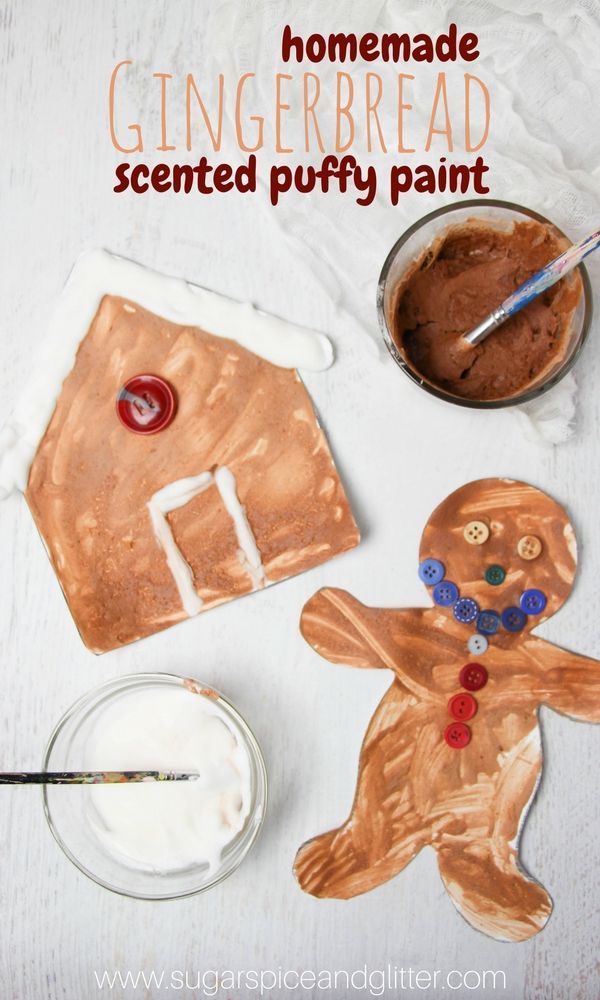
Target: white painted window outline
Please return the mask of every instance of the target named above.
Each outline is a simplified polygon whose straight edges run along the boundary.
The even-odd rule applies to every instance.
[[[212,485],[216,485],[225,509],[231,518],[239,547],[238,554],[242,565],[252,580],[253,589],[259,589],[268,583],[255,537],[248,522],[244,506],[239,501],[235,477],[227,466],[222,466],[213,471],[205,471],[196,476],[184,478],[173,482],[157,491],[147,503],[156,540],[164,551],[168,566],[178,590],[184,610],[190,617],[198,614],[202,609],[204,602],[195,589],[193,572],[177,545],[167,517],[169,513],[184,506]]]

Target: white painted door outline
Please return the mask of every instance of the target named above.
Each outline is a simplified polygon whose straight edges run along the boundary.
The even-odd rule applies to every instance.
[[[177,545],[167,518],[168,513],[184,506],[212,485],[216,485],[224,506],[232,521],[239,547],[238,553],[241,564],[252,580],[253,589],[259,589],[268,583],[255,537],[249,524],[244,506],[239,501],[235,477],[228,467],[222,466],[213,471],[205,471],[196,476],[184,478],[173,482],[157,491],[147,503],[155,536],[165,554],[168,566],[178,590],[184,610],[190,617],[200,613],[204,603],[195,588],[192,570]]]

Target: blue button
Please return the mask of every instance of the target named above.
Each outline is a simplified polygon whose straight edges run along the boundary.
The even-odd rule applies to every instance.
[[[479,606],[476,601],[470,598],[465,597],[458,600],[454,606],[453,612],[457,621],[466,624],[473,622],[477,618],[479,611]]]
[[[419,570],[419,577],[426,585],[434,585],[443,580],[445,573],[444,565],[440,561],[433,559],[425,559],[420,563]]]
[[[433,599],[436,604],[443,607],[449,606],[455,604],[459,597],[459,590],[456,584],[447,580],[443,580],[435,586],[433,593]]]
[[[519,608],[513,607],[508,607],[502,613],[502,624],[507,631],[512,632],[518,632],[522,630],[526,622],[527,618],[526,614]]]
[[[496,612],[492,610],[485,610],[480,612],[477,621],[477,629],[480,634],[485,635],[494,635],[498,630],[500,626],[500,615]]]
[[[545,594],[541,591],[537,589],[528,589],[521,594],[520,603],[520,609],[528,615],[537,615],[544,611],[548,602]]]

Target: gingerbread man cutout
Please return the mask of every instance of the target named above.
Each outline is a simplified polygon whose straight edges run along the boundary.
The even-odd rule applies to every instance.
[[[498,478],[467,483],[435,509],[421,540],[419,574],[432,593],[434,607],[410,609],[373,609],[338,589],[322,589],[304,606],[300,631],[317,652],[331,661],[358,667],[391,669],[396,676],[370,723],[362,747],[357,788],[351,815],[343,826],[305,843],[296,856],[295,872],[302,889],[318,897],[349,898],[376,887],[399,873],[426,844],[436,849],[441,877],[456,907],[474,927],[496,938],[519,942],[543,928],[553,907],[549,895],[520,865],[516,842],[540,777],[542,762],[538,709],[542,704],[580,721],[600,721],[600,662],[566,651],[532,634],[532,629],[559,609],[571,592],[576,566],[576,541],[566,513],[552,498],[526,484]]]

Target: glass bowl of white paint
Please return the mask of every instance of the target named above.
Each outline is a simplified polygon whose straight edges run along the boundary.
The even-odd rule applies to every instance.
[[[221,694],[195,680],[165,673],[145,673],[122,677],[99,686],[77,701],[56,726],[47,744],[42,767],[43,771],[181,771],[200,775],[195,780],[73,785],[46,785],[43,789],[44,810],[52,833],[69,859],[87,876],[104,887],[122,895],[153,900],[181,898],[212,888],[236,870],[252,847],[261,829],[267,802],[267,774],[259,744],[244,719]]]

